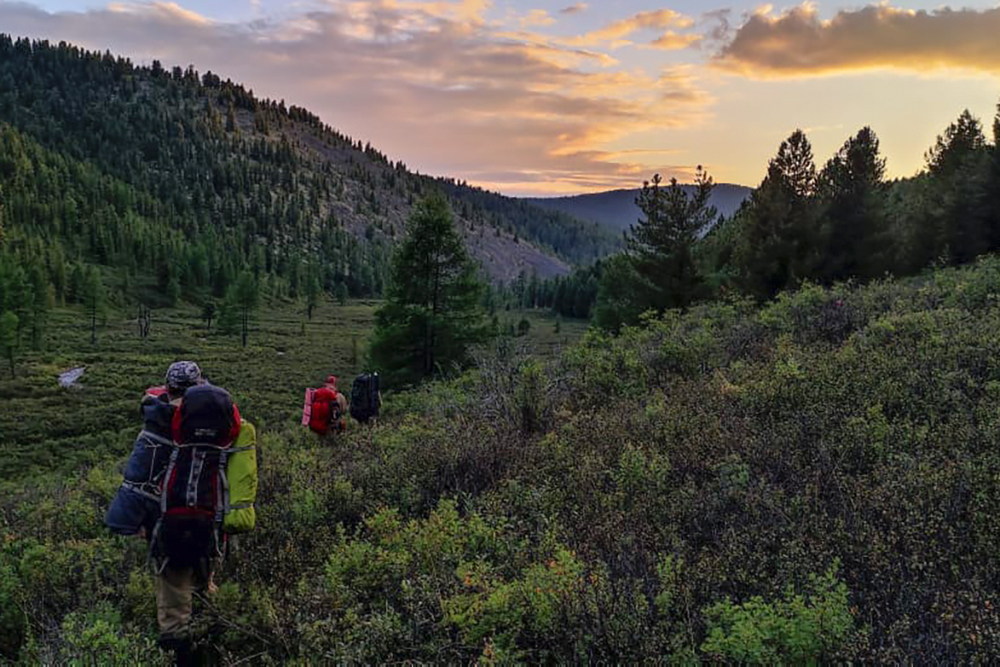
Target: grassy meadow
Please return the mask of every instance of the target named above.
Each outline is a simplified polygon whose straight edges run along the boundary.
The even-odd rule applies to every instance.
[[[99,324],[96,342],[92,345],[89,323],[82,308],[59,308],[50,315],[44,352],[29,352],[17,358],[13,379],[6,364],[0,369],[0,443],[6,455],[0,458],[0,482],[17,482],[47,472],[61,472],[107,459],[128,456],[137,429],[141,426],[137,402],[147,387],[162,384],[166,366],[178,359],[196,359],[210,381],[231,391],[244,417],[263,428],[279,430],[298,427],[304,387],[318,386],[329,373],[341,377],[341,389],[349,392],[351,379],[363,369],[366,343],[378,303],[373,301],[351,301],[343,306],[325,300],[308,320],[300,303],[276,302],[262,306],[255,316],[246,348],[241,347],[239,336],[226,335],[206,326],[195,307],[155,310],[148,338],[139,338],[137,322],[120,311],[111,311],[103,324]],[[523,317],[532,324],[527,336],[516,339],[542,356],[551,356],[581,336],[587,325],[580,321],[561,321],[555,334],[555,318],[546,312],[501,312],[501,323],[516,325]],[[78,389],[65,390],[58,385],[58,374],[79,366],[87,367]]]

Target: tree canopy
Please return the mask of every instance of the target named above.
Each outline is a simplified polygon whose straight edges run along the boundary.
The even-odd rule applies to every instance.
[[[370,348],[371,364],[383,371],[389,384],[411,384],[467,362],[469,346],[482,340],[487,334],[480,302],[484,287],[455,227],[452,214],[445,199],[439,195],[433,194],[415,205],[408,224],[406,237],[393,256],[391,276],[385,303],[376,314],[376,324]]]

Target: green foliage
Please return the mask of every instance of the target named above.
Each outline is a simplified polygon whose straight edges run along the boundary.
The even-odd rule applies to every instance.
[[[160,651],[151,637],[127,635],[123,632],[121,613],[108,603],[99,603],[95,609],[88,611],[74,611],[66,615],[61,627],[65,643],[59,658],[60,663],[80,667],[97,663],[115,665],[134,664],[139,663],[164,665],[168,664],[167,656]]]
[[[624,255],[619,255],[606,260],[596,301],[594,321],[597,326],[605,330],[617,333],[626,324],[639,322],[642,314],[651,309],[652,305],[646,297],[646,290],[634,288],[642,283],[642,277],[635,269],[633,263]],[[622,286],[631,286],[631,289],[622,289]]]
[[[0,36],[0,185],[4,193],[0,208],[1,245],[25,263],[45,254],[48,278],[59,296],[66,261],[128,269],[140,285],[139,301],[158,307],[177,305],[178,297],[198,304],[209,291],[220,299],[242,270],[249,268],[300,288],[298,272],[305,263],[323,291],[342,283],[353,297],[381,295],[387,279],[397,220],[406,215],[413,201],[432,189],[443,189],[470,229],[502,228],[544,250],[579,263],[591,262],[617,247],[616,238],[598,226],[447,179],[435,179],[410,172],[405,166],[331,128],[304,109],[257,97],[241,85],[208,72],[202,77],[192,68],[168,71],[136,66],[127,59],[72,46]],[[306,144],[325,147],[319,151],[303,149]]]
[[[768,602],[758,595],[738,605],[728,599],[705,609],[709,625],[707,640],[701,645],[704,652],[725,661],[746,664],[821,664],[829,661],[844,643],[853,626],[846,585],[837,578],[837,564],[821,576],[811,575],[808,595],[801,595],[788,588],[780,600]]]
[[[878,138],[868,126],[847,141],[834,157],[829,160],[818,177],[817,191],[825,248],[819,273],[828,281],[845,280],[853,277],[866,280],[878,277],[880,271],[891,267],[892,258],[887,247],[891,244],[885,207],[885,159],[880,156]]]
[[[676,178],[672,178],[669,187],[664,190],[660,188],[661,179],[658,174],[654,176],[652,184],[646,182],[636,202],[645,217],[632,227],[628,248],[628,255],[636,271],[643,279],[640,283],[619,285],[620,290],[648,290],[649,305],[660,312],[669,308],[684,308],[702,295],[702,279],[694,259],[694,247],[700,237],[718,215],[716,209],[708,204],[714,185],[712,178],[699,165],[695,179],[696,190],[691,197],[680,186]]]
[[[811,145],[803,132],[798,130],[781,143],[777,154],[769,163],[767,175],[758,189],[754,191],[743,213],[744,232],[736,249],[735,263],[738,267],[741,287],[749,293],[762,298],[770,297],[786,287],[793,287],[815,269],[818,258],[817,227],[816,216],[812,201],[816,186],[816,174]]]
[[[479,303],[483,287],[454,227],[452,215],[443,196],[431,196],[417,204],[411,217],[406,238],[394,255],[392,278],[386,302],[376,314],[376,325],[369,352],[373,366],[381,368],[390,384],[411,384],[468,362],[468,346],[484,339],[486,332]]]
[[[346,285],[342,282],[338,282],[334,289],[334,295],[339,305],[346,305],[347,300],[348,296],[348,290]]]
[[[91,342],[92,346],[96,341],[98,321],[103,319],[106,311],[106,291],[99,270],[93,266],[88,270],[83,297],[87,315],[90,324]]]
[[[0,658],[11,660],[16,659],[25,640],[28,624],[24,610],[25,606],[23,595],[14,559],[9,557],[5,551],[0,553]]]
[[[528,638],[541,638],[553,633],[564,618],[564,613],[583,577],[583,567],[574,554],[561,547],[548,562],[531,565],[511,581],[505,581],[492,572],[488,565],[480,561],[463,564],[455,572],[462,581],[464,591],[443,602],[446,621],[456,626],[465,642],[472,645],[482,645],[488,640],[487,653],[498,653],[508,659],[524,659],[528,657],[517,650],[517,644]]]

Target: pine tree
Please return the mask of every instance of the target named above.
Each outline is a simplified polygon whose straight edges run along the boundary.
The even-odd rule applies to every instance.
[[[926,155],[929,179],[927,192],[928,202],[915,244],[922,256],[917,259],[925,265],[941,257],[952,263],[965,263],[988,251],[993,243],[988,199],[989,157],[988,145],[979,120],[967,110],[938,137],[935,145]]]
[[[105,314],[105,304],[106,296],[104,287],[100,273],[96,267],[90,267],[87,276],[84,294],[84,304],[86,308],[87,315],[90,321],[91,335],[91,344],[96,344],[97,321]]]
[[[306,279],[305,290],[307,319],[311,320],[313,311],[319,302],[320,287],[318,278],[314,269],[310,268]]]
[[[461,238],[455,229],[452,214],[443,195],[433,195],[417,203],[411,214],[405,239],[393,255],[391,279],[385,303],[377,312],[370,352],[372,363],[383,370],[389,382],[406,384],[418,382],[453,364],[462,365],[468,361],[468,347],[488,335],[480,305],[483,286],[478,279],[476,266],[468,256]]]
[[[594,321],[600,328],[616,333],[625,325],[639,322],[640,316],[650,308],[650,303],[646,292],[634,287],[641,284],[641,279],[629,257],[620,253],[606,261],[599,285],[594,313]],[[559,312],[566,312],[565,299],[570,298],[571,288],[563,290],[564,300]]]
[[[205,324],[207,329],[211,329],[212,322],[216,312],[216,305],[214,301],[209,300],[204,303],[201,314],[201,318]]]
[[[4,250],[6,246],[5,210],[3,191],[0,187],[0,253]]]
[[[990,224],[990,251],[1000,250],[1000,103],[997,104],[997,112],[993,125],[993,141],[989,190]]]
[[[662,180],[658,173],[652,183],[646,182],[636,202],[643,214],[637,225],[631,227],[628,242],[628,254],[636,271],[643,279],[643,285],[649,293],[649,305],[659,312],[669,308],[685,308],[701,295],[702,279],[694,259],[694,247],[701,235],[717,217],[717,210],[708,204],[714,185],[712,178],[699,165],[696,173],[694,194],[690,197],[674,177],[666,189],[660,187]],[[574,311],[582,311],[581,307],[575,304]]]
[[[816,186],[816,172],[810,143],[802,130],[797,130],[779,146],[778,154],[770,161],[765,179],[753,194],[743,212],[743,232],[737,250],[737,262],[744,289],[760,298],[766,298],[813,275],[819,260],[819,240],[816,227],[816,215],[813,198]]]
[[[348,298],[348,289],[345,283],[339,282],[335,285],[334,292],[335,297],[337,300],[338,304],[342,306],[346,305]]]
[[[226,119],[226,125],[225,129],[227,133],[232,133],[237,131],[236,117],[235,110],[233,103],[230,101],[228,105]]]
[[[865,279],[874,278],[892,267],[887,252],[890,247],[886,232],[884,178],[886,161],[879,154],[879,140],[871,128],[865,127],[847,141],[834,157],[828,161],[818,178],[818,191],[826,249],[823,260],[822,276],[828,281],[841,280],[854,277]]]
[[[232,288],[233,294],[233,301],[239,310],[239,320],[243,347],[247,346],[249,327],[252,315],[259,303],[260,291],[259,283],[250,271],[244,271]]]

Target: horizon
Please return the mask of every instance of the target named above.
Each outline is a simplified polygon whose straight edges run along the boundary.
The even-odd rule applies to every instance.
[[[910,177],[923,169],[925,152],[963,109],[970,109],[989,131],[1000,93],[1000,3],[967,1],[959,10],[922,1],[854,7],[843,2],[806,3],[779,8],[742,1],[712,8],[687,0],[663,4],[626,0],[613,6],[537,0],[333,0],[286,3],[270,0],[218,4],[207,1],[94,3],[83,0],[0,1],[0,21],[11,36],[69,42],[89,50],[110,51],[138,64],[193,65],[201,74],[210,70],[266,97],[307,108],[337,130],[364,141],[421,173],[458,180],[509,196],[552,198],[638,188],[655,173],[689,183],[696,165],[703,163],[717,183],[757,187],[780,142],[799,127],[809,134],[818,168],[859,128],[870,125],[880,138],[890,178]]]

